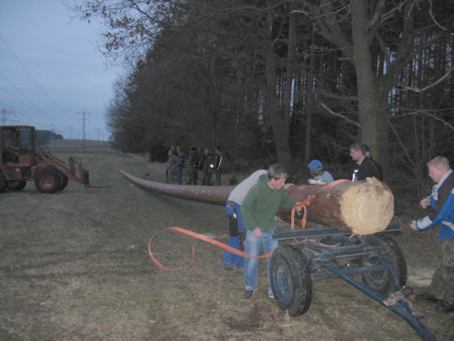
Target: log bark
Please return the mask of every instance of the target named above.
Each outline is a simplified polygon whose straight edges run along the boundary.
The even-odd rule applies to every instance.
[[[330,189],[326,189],[320,185],[297,185],[289,184],[284,187],[291,198],[299,201],[310,195],[314,196],[308,207],[308,220],[339,229],[348,229],[360,235],[365,235],[383,231],[389,224],[394,214],[394,196],[387,185],[375,179],[369,179],[354,183],[342,183]],[[167,184],[143,179],[120,170],[120,173],[133,183],[145,189],[183,199],[220,205],[224,205],[233,186],[199,186]],[[279,214],[283,220],[290,221],[290,211],[281,211]]]
[[[308,220],[339,229],[348,229],[360,235],[366,235],[376,233],[384,230],[389,224],[394,215],[394,198],[392,193],[387,185],[373,178],[367,180],[354,183],[342,183],[330,189],[325,189],[320,185],[286,185],[286,191],[290,197],[295,199],[300,200],[309,195],[316,195],[310,203],[308,207]],[[289,211],[280,211],[281,219],[288,220],[289,215]]]

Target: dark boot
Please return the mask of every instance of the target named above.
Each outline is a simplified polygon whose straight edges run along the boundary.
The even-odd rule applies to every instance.
[[[436,297],[431,294],[427,292],[423,292],[423,293],[415,295],[415,299],[419,301],[425,301],[432,302],[436,303],[440,301],[440,300],[436,298]]]
[[[452,304],[447,303],[441,300],[436,308],[437,311],[441,313],[449,313],[454,312],[454,305]]]

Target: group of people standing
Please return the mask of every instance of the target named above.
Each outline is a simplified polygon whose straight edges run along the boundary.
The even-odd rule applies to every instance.
[[[263,247],[264,253],[272,253],[277,246],[277,241],[271,237],[276,227],[274,218],[279,208],[292,208],[298,203],[289,197],[283,187],[288,176],[283,166],[275,163],[267,169],[257,170],[235,187],[229,195],[226,205],[226,211],[230,221],[229,228],[231,237],[228,245],[237,249],[245,249],[253,258],[243,258],[227,251],[224,254],[223,263],[225,270],[239,270],[244,272],[244,297],[248,299],[252,297],[257,287],[258,263],[257,257]],[[422,199],[420,204],[423,208],[432,210],[427,216],[411,223],[410,228],[416,231],[427,231],[438,225],[440,226],[439,238],[442,244],[442,255],[431,284],[425,292],[416,297],[437,303],[439,311],[446,313],[454,311],[454,175],[447,158],[438,155],[428,163],[428,172],[435,185],[430,196]],[[360,181],[372,177],[383,180],[383,174],[380,165],[371,158],[369,148],[365,143],[357,142],[350,145],[350,155],[356,163],[352,173],[352,182]],[[315,182],[319,184],[334,182],[333,176],[328,172],[324,170],[322,162],[318,160],[313,160],[307,165]],[[267,261],[268,283],[268,297],[274,298],[269,282],[269,273],[270,257]]]
[[[205,148],[202,153],[197,147],[192,147],[189,153],[189,157],[186,163],[186,157],[180,145],[175,146],[172,145],[168,152],[168,162],[166,172],[167,182],[170,182],[174,178],[177,184],[183,184],[183,174],[186,170],[188,177],[187,184],[197,185],[199,180],[199,171],[202,171],[202,178],[201,185],[210,186],[212,185],[211,180],[214,172],[215,175],[215,182],[217,186],[221,185],[221,179],[224,162],[224,155],[219,146],[215,147],[212,153],[209,148]]]

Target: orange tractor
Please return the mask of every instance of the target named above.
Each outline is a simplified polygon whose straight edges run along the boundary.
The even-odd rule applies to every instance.
[[[43,193],[54,193],[65,188],[70,180],[83,184],[88,188],[89,182],[89,174],[87,170],[83,168],[81,162],[69,157],[69,166],[63,161],[50,153],[47,148],[36,148],[36,135],[35,128],[31,126],[0,126],[0,193],[6,190],[15,191],[23,190],[28,180],[34,180],[36,188]]]

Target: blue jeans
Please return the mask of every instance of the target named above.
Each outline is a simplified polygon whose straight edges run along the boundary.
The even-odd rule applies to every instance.
[[[246,240],[245,245],[245,251],[253,256],[259,256],[261,248],[262,246],[265,253],[270,253],[277,248],[278,244],[277,240],[273,240],[272,235],[275,229],[270,229],[272,230],[265,232],[263,230],[261,236],[257,237],[254,234],[252,230],[247,230]],[[246,258],[245,261],[244,272],[245,290],[255,290],[257,287],[258,263],[258,259]],[[270,260],[270,256],[267,260],[267,270],[268,286],[268,290],[270,290],[270,284],[269,271],[271,258]]]

